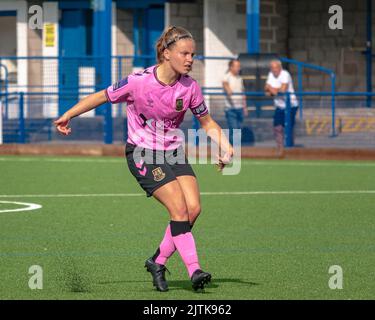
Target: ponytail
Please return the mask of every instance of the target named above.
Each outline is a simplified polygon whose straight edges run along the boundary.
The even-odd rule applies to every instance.
[[[164,50],[172,46],[179,40],[187,38],[193,39],[193,37],[190,32],[185,29],[181,27],[172,26],[168,26],[170,27],[166,28],[158,40],[156,44],[157,63],[159,64],[163,62],[164,58],[163,54]]]

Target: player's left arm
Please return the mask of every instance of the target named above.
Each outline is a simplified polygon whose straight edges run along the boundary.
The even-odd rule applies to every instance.
[[[218,144],[220,149],[224,151],[224,155],[222,156],[218,155],[218,161],[219,159],[218,168],[221,171],[226,165],[230,163],[233,156],[234,150],[232,146],[223,132],[221,127],[217,123],[209,114],[205,115],[205,116],[198,118],[201,126],[206,132],[214,142]]]

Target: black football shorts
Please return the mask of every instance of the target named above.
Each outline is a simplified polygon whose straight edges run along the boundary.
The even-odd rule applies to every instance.
[[[159,151],[147,149],[127,143],[126,146],[125,153],[129,169],[132,174],[146,193],[148,197],[152,196],[153,192],[162,186],[176,179],[176,177],[186,175],[195,177],[195,174],[191,166],[188,162],[182,147],[169,151]]]

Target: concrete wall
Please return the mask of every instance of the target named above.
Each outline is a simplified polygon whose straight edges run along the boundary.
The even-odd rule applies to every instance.
[[[366,71],[365,56],[361,53],[365,49],[366,29],[365,1],[341,0],[316,0],[312,1],[290,0],[260,0],[260,41],[261,53],[275,53],[295,59],[331,68],[337,73],[337,88],[342,91],[353,90],[365,91],[365,77]],[[246,51],[247,32],[246,27],[246,0],[197,0],[189,3],[167,3],[166,23],[185,27],[191,31],[197,43],[197,54],[209,56],[233,56]],[[27,29],[27,8],[34,4],[43,5],[43,0],[17,1],[0,1],[0,10],[18,10],[16,26],[14,17],[0,17],[0,36],[1,40],[0,55],[16,54],[21,55],[42,55],[42,38],[40,30]],[[133,16],[131,10],[116,9],[116,47],[118,55],[130,55],[134,53],[133,34]],[[202,85],[213,87],[221,86],[221,78],[227,68],[227,61],[210,60],[203,62],[196,60],[192,75]],[[309,90],[328,90],[330,86],[329,78],[320,73],[304,70],[304,89]],[[329,30],[328,25],[329,16],[328,9],[332,4],[341,5],[344,11],[344,30]],[[31,63],[27,72],[27,65],[21,61],[22,70],[19,84],[26,84],[29,77],[31,85],[38,81],[33,75],[38,73],[40,67]],[[132,61],[127,60],[123,65],[123,74],[130,73]],[[294,78],[296,78],[295,68],[291,68]],[[375,17],[375,4],[373,9]],[[375,73],[375,62],[373,68]]]
[[[342,91],[366,91],[366,69],[365,56],[361,53],[365,49],[366,33],[366,1],[340,0],[316,0],[312,1],[290,0],[260,0],[260,47],[262,53],[276,53],[283,56],[333,69],[337,74],[337,90]],[[208,56],[232,56],[242,52],[246,52],[246,0],[204,0],[204,40],[204,54]],[[305,69],[303,85],[305,90],[330,90],[330,79],[322,73]],[[220,75],[226,70],[226,62],[212,61],[206,64],[206,86],[220,86]],[[329,7],[334,4],[342,6],[344,13],[344,30],[329,30],[328,23],[330,16],[328,12]],[[296,69],[291,67],[292,76],[296,79]],[[375,16],[375,8],[373,4],[373,16]],[[375,71],[375,64],[373,64],[373,74]]]
[[[244,30],[246,30],[246,8],[243,1],[209,0],[205,0],[204,3],[204,55],[220,57],[224,56],[229,57],[237,55],[246,50],[246,32],[244,35]],[[228,60],[206,60],[205,65],[205,85],[208,87],[221,87],[222,83],[222,78],[226,71],[228,64]]]
[[[194,37],[196,44],[196,54],[203,54],[203,48],[204,44],[203,39],[203,0],[197,0],[193,3],[170,3],[169,6],[170,6],[169,13],[170,15],[168,21],[170,25],[182,26],[190,31]]]
[[[43,46],[42,39],[42,30],[38,29],[32,29],[28,28],[28,38],[27,36],[28,54],[30,56],[43,56],[42,47]],[[39,86],[42,84],[43,68],[43,62],[40,60],[28,60],[28,77],[30,86]],[[43,6],[43,1],[28,1],[27,6],[30,7],[34,5]],[[29,91],[39,91],[42,89],[34,87]],[[28,14],[28,20],[35,14]]]
[[[193,3],[171,3],[167,4],[166,17],[166,24],[184,27],[191,32],[195,40],[196,44],[196,55],[203,55],[204,51],[203,30],[203,0],[197,0]],[[193,78],[197,80],[199,84],[203,86],[205,84],[204,73],[204,62],[202,61],[195,60],[192,71],[190,74]]]
[[[288,0],[261,0],[260,5],[260,11],[261,15],[260,20],[260,48],[263,53],[277,53],[284,56],[288,55],[288,39],[287,41],[288,33]]]
[[[58,19],[59,15],[58,3],[56,2],[44,2],[43,5],[44,18],[43,22],[42,53],[43,56],[56,57],[59,55],[59,23]],[[58,71],[58,60],[47,60],[43,61],[43,84],[49,86],[44,88],[44,91],[49,92],[58,92],[58,80],[59,76]],[[53,118],[58,116],[58,100],[57,96],[48,96],[44,97],[43,110],[43,114],[47,117]],[[47,35],[46,28],[48,26],[54,25],[54,46],[50,43],[47,44],[47,37],[52,35]]]
[[[134,55],[133,32],[133,15],[132,10],[117,9],[117,51],[119,55]]]
[[[290,56],[296,59],[306,61],[333,69],[337,74],[337,84],[338,90],[343,91],[353,90],[356,91],[365,91],[365,56],[360,52],[365,49],[366,33],[366,26],[365,1],[327,0],[316,0],[312,2],[307,6],[296,0],[289,0],[289,28],[290,32],[289,43]],[[330,15],[327,9],[334,4],[341,5],[344,13],[343,26],[343,30],[330,30],[328,27],[328,22]],[[314,90],[325,90],[329,89],[329,83],[328,78],[320,75],[307,72],[305,75],[304,82],[305,87]]]

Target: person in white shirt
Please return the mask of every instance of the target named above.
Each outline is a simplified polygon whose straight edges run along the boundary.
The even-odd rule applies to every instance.
[[[284,150],[284,126],[285,120],[286,98],[285,96],[279,96],[278,93],[283,93],[285,92],[294,93],[293,83],[290,73],[282,68],[282,63],[278,60],[272,60],[270,63],[270,71],[266,82],[265,89],[266,95],[270,96],[274,96],[274,101],[275,111],[273,119],[274,133],[277,146],[277,154],[282,157]],[[291,117],[292,133],[295,123],[295,118],[298,108],[298,101],[295,94],[290,94],[291,108]]]
[[[229,139],[231,144],[233,144],[233,129],[241,129],[244,117],[248,117],[248,112],[246,103],[246,99],[245,95],[240,94],[245,92],[243,81],[239,74],[240,72],[240,61],[236,59],[233,59],[229,61],[227,73],[224,76],[222,81],[225,94],[225,113],[228,126],[230,133]]]

